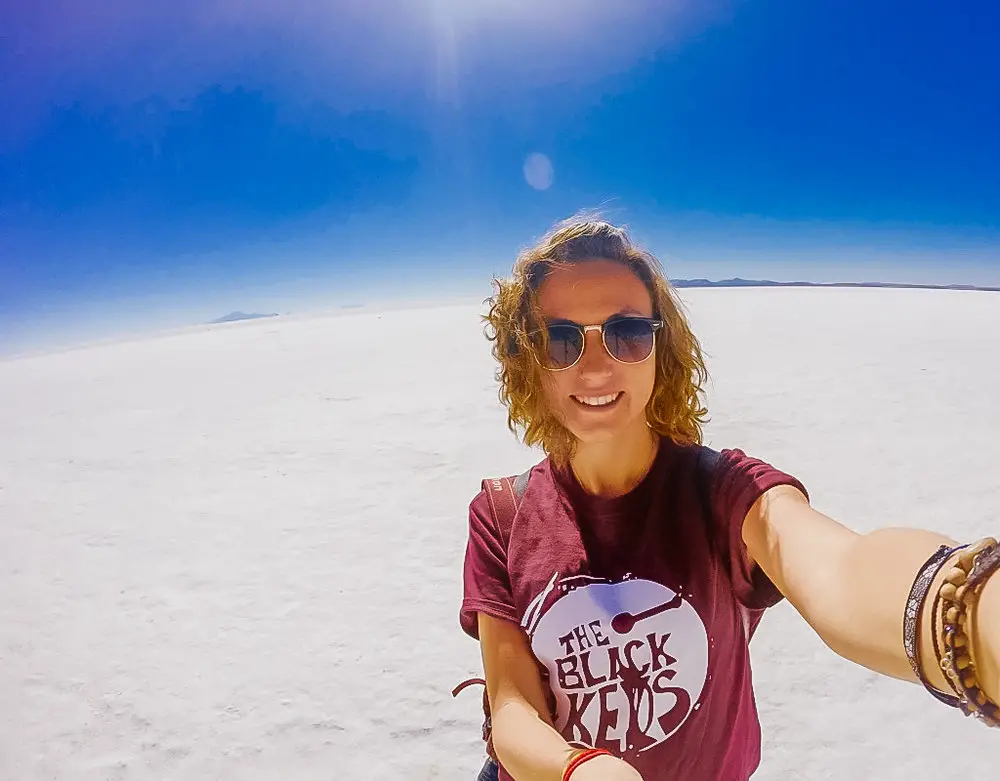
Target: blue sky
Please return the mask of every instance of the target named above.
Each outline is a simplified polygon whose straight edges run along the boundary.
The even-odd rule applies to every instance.
[[[1000,14],[994,3],[867,0],[635,0],[614,5],[596,0],[408,0],[309,2],[107,0],[97,6],[56,0],[48,3],[10,3],[0,11],[0,116],[0,313],[0,341],[8,344],[201,322],[232,310],[301,311],[363,301],[488,294],[490,273],[505,271],[517,248],[578,209],[601,207],[659,253],[672,276],[1000,284],[1000,49],[994,41]]]

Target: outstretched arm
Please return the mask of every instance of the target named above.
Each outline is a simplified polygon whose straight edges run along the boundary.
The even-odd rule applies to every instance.
[[[743,538],[750,556],[829,647],[843,657],[882,674],[905,680],[917,681],[907,659],[902,640],[902,619],[910,588],[920,567],[941,544],[955,545],[955,541],[934,532],[905,528],[888,528],[860,535],[811,507],[803,494],[792,486],[780,486],[765,493],[750,510],[743,525]],[[1000,573],[987,582],[981,595],[972,634],[979,684],[990,699],[1000,703]],[[952,693],[939,666],[935,662],[930,618],[933,599],[926,600],[919,641],[921,664],[931,684],[946,693]],[[930,590],[933,596],[943,577],[940,573]]]

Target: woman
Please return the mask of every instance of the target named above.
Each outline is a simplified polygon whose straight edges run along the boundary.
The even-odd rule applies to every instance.
[[[706,374],[700,348],[656,259],[633,245],[624,230],[600,221],[577,220],[562,224],[517,260],[511,280],[500,281],[488,315],[510,427],[523,429],[527,445],[542,445],[548,457],[532,469],[508,536],[491,508],[488,485],[471,503],[461,627],[481,643],[493,743],[501,778],[586,781],[636,780],[733,781],[750,777],[760,761],[760,737],[747,645],[764,610],[786,597],[829,647],[849,660],[889,676],[923,682],[937,698],[990,718],[1000,697],[1000,577],[988,579],[1000,563],[1000,553],[988,543],[964,550],[942,535],[914,529],[887,529],[860,536],[810,507],[805,487],[794,477],[736,449],[717,454],[700,445],[705,411],[699,400]],[[964,684],[953,686],[936,659],[969,653],[975,664],[960,663]],[[969,619],[946,576],[958,586],[968,577],[977,609]],[[904,646],[904,608],[917,604],[905,626],[914,639],[909,655]]]

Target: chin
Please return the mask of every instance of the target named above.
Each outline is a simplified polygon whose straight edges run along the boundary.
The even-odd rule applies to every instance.
[[[617,421],[599,422],[574,420],[565,426],[580,444],[604,444],[615,440],[640,426],[645,426],[645,420],[641,417],[635,418],[630,418]]]
[[[577,442],[582,445],[606,443],[612,441],[623,432],[621,430],[605,429],[600,429],[596,430],[587,428],[586,430],[576,429],[570,429]]]

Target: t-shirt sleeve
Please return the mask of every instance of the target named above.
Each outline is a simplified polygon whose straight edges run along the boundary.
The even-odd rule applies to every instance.
[[[780,485],[792,485],[808,497],[806,489],[798,479],[761,460],[749,456],[740,449],[722,450],[712,483],[713,513],[718,524],[717,533],[719,546],[738,600],[750,610],[760,610],[775,605],[784,597],[759,566],[750,567],[750,558],[742,537],[743,522],[750,509],[760,496],[770,489]]]
[[[472,637],[478,639],[478,622],[477,613],[481,612],[497,618],[518,622],[507,565],[507,555],[495,522],[490,512],[489,500],[482,490],[469,505],[468,538],[463,571],[464,591],[460,614],[460,623],[463,630]]]

